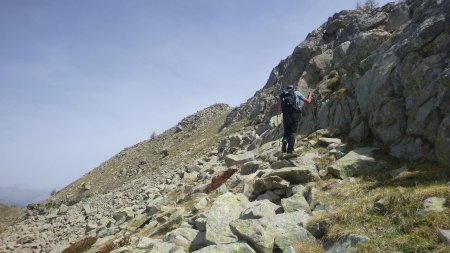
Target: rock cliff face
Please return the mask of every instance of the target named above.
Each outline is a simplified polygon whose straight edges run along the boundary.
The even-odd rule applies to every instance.
[[[450,83],[450,1],[432,0],[408,0],[395,4],[391,3],[377,9],[372,14],[356,10],[339,12],[318,28],[309,34],[304,42],[298,45],[290,56],[280,62],[272,71],[265,86],[245,103],[231,112],[227,118],[226,125],[244,118],[251,118],[254,124],[269,124],[270,118],[277,113],[273,107],[273,98],[284,87],[292,83],[297,84],[300,90],[305,93],[313,91],[314,106],[304,106],[304,119],[300,127],[303,133],[310,133],[321,128],[337,128],[358,142],[371,137],[390,146],[392,155],[413,160],[421,158],[438,159],[442,164],[450,165],[450,93],[449,89]]]

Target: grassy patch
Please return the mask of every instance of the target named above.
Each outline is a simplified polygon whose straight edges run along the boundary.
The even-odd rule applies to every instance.
[[[333,88],[339,85],[340,78],[339,74],[336,70],[332,70],[329,74],[327,78],[328,81],[327,86],[329,88]]]
[[[320,244],[316,243],[304,242],[306,243],[302,243],[294,245],[293,246],[295,252],[299,252],[299,253],[303,252],[312,253],[323,253],[325,252]]]
[[[359,248],[363,252],[449,252],[447,246],[440,242],[437,235],[437,228],[450,229],[450,210],[438,213],[431,213],[424,215],[417,215],[422,205],[423,200],[430,197],[444,197],[450,200],[450,188],[447,184],[448,176],[448,169],[437,164],[429,163],[408,164],[410,169],[393,179],[388,178],[386,174],[378,174],[357,179],[353,182],[348,182],[341,184],[337,184],[329,190],[319,192],[319,199],[332,210],[328,217],[320,217],[331,219],[331,225],[325,239],[330,240],[336,240],[352,233],[367,235],[371,240]],[[385,207],[382,212],[378,212],[373,209],[373,203],[382,198],[385,202]],[[323,187],[331,182],[323,181],[319,186]]]
[[[1,233],[6,230],[7,227],[15,223],[20,217],[23,213],[23,209],[15,207],[15,206],[0,204],[0,233]]]
[[[337,100],[341,100],[344,97],[348,95],[348,90],[346,88],[342,88],[336,91],[336,98]]]
[[[84,239],[83,239],[72,244],[69,247],[62,251],[62,253],[81,253],[87,251],[97,240],[97,238],[95,237],[89,237]]]
[[[24,212],[24,209],[9,205],[0,204],[0,234],[4,231],[10,226],[17,222]]]
[[[111,240],[104,244],[97,252],[98,253],[108,253],[118,248],[122,247],[126,245],[129,245],[130,241],[130,236],[124,236],[119,240],[115,242],[113,241],[115,240]]]

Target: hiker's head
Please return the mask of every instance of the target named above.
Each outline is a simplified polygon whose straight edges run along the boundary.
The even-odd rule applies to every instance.
[[[288,85],[287,88],[289,90],[293,90],[294,89],[294,85],[290,84],[292,85]]]

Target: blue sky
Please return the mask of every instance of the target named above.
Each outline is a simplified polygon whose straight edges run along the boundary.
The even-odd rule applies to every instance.
[[[343,9],[353,9],[357,2],[353,0],[316,0],[306,1],[233,0],[225,1],[203,0],[130,1],[120,0],[1,0],[0,5],[0,149],[0,186],[23,184],[50,189],[63,187],[125,148],[148,138],[153,131],[160,133],[173,126],[184,117],[216,102],[223,102],[236,106],[244,102],[265,84],[271,70],[282,59],[289,55],[297,44],[304,40],[307,34],[325,22],[329,16]]]

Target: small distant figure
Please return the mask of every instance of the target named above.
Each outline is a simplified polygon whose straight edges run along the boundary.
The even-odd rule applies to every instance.
[[[301,101],[311,104],[313,98],[310,91],[306,99],[301,92],[296,90],[294,85],[288,85],[286,89],[282,91],[279,97],[281,109],[283,116],[283,123],[284,131],[282,143],[282,152],[292,154],[294,150],[295,140],[295,136],[302,114],[300,106]]]

